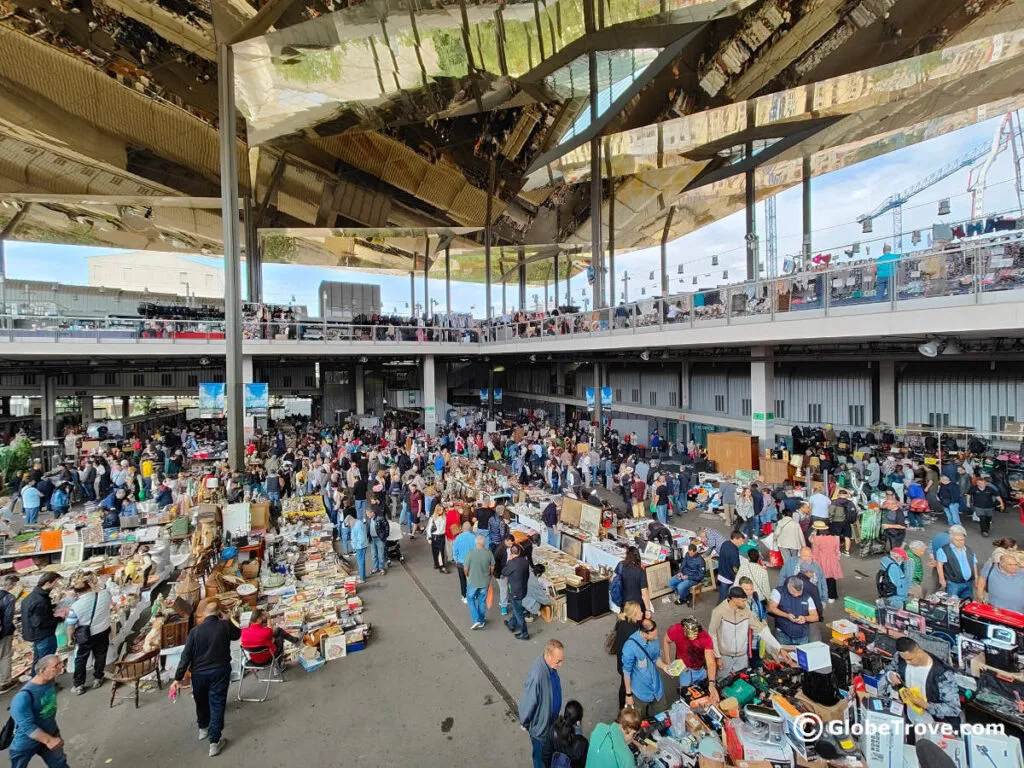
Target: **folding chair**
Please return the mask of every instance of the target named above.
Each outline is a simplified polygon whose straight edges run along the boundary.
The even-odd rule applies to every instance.
[[[275,654],[277,648],[260,647],[248,649],[241,647],[242,661],[236,696],[237,701],[258,702],[264,702],[268,698],[270,688],[272,683],[283,682],[283,671],[280,665],[280,661]],[[250,673],[254,675],[258,682],[265,684],[265,689],[261,698],[247,698],[242,696],[242,689],[246,678]],[[253,661],[252,656],[261,653],[270,653],[270,660],[266,662],[259,662]],[[261,677],[261,672],[266,673]]]

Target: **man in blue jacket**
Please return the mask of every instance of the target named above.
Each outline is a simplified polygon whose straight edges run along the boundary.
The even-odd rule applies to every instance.
[[[357,560],[359,577],[360,581],[365,581],[367,575],[366,570],[366,555],[369,545],[368,534],[366,526],[351,516],[346,519],[346,525],[350,528],[351,534],[351,543],[356,555]]]
[[[545,768],[543,760],[543,747],[551,725],[560,713],[562,704],[562,689],[558,671],[564,660],[564,646],[559,640],[551,639],[546,643],[543,655],[534,662],[525,681],[523,693],[519,702],[518,713],[520,725],[529,734],[532,747],[532,768]]]
[[[882,558],[880,562],[879,570],[885,572],[895,591],[890,595],[878,595],[885,598],[889,606],[893,608],[902,609],[909,593],[910,582],[903,564],[908,560],[905,549],[898,547],[892,550],[889,555]]]
[[[623,679],[626,691],[626,706],[631,706],[639,712],[642,718],[648,718],[663,697],[664,691],[659,669],[668,670],[668,664],[660,658],[661,649],[654,620],[648,618],[641,621],[639,629],[624,642],[621,653]]]
[[[703,582],[706,571],[706,566],[703,557],[698,554],[696,545],[691,543],[688,547],[687,553],[682,563],[678,574],[670,578],[668,582],[668,587],[677,593],[676,605],[681,605],[687,602],[691,589]]]

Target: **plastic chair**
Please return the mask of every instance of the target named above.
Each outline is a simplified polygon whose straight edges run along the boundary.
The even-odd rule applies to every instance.
[[[256,648],[241,648],[242,657],[241,672],[236,692],[236,700],[241,701],[262,703],[267,700],[272,683],[284,682],[280,660],[275,654],[277,649],[266,647],[258,647]],[[265,689],[261,698],[251,698],[243,697],[242,690],[246,677],[250,673],[254,675],[259,683],[265,683]],[[271,658],[266,662],[257,662],[252,659],[253,654],[269,653]],[[261,672],[266,672],[265,676],[261,676]]]
[[[113,665],[114,669],[112,675],[108,675],[107,679],[111,681],[111,690],[110,707],[114,707],[115,698],[134,698],[136,708],[139,708],[139,693],[141,678],[155,672],[157,681],[158,689],[162,690],[162,684],[159,667],[160,661],[160,650],[156,649],[142,655],[137,658],[115,661]],[[134,685],[134,695],[116,697],[116,691],[119,684]]]

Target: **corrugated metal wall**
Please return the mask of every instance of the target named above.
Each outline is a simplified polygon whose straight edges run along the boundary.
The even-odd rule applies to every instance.
[[[1024,416],[1024,365],[1008,363],[999,364],[993,372],[986,363],[942,364],[912,363],[897,372],[897,406],[898,420],[902,423],[932,423],[930,415],[934,413],[948,415],[948,425],[967,426],[984,432],[991,431],[993,417],[1014,420]]]
[[[691,410],[697,413],[740,416],[741,411],[741,399],[750,397],[749,365],[737,364],[714,365],[692,365],[690,371],[690,394]],[[716,409],[716,399],[718,395],[725,396],[725,411]]]
[[[784,365],[776,367],[776,399],[783,402],[783,415],[776,420],[788,424],[808,424],[814,421],[815,425],[829,423],[838,429],[862,429],[872,424],[872,388],[873,372],[864,364],[829,364],[809,364]],[[809,405],[820,406],[820,420],[812,420]],[[855,419],[863,412],[863,423],[851,423],[851,406],[864,406],[860,409],[855,408],[852,415]]]

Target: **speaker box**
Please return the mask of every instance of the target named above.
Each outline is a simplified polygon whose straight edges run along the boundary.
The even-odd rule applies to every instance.
[[[592,617],[592,610],[591,585],[587,584],[577,588],[567,587],[565,591],[566,605],[566,614],[568,619],[576,623],[580,623]]]
[[[606,580],[591,582],[589,586],[591,597],[591,615],[594,617],[602,616],[608,613],[610,609],[609,602],[609,594],[610,582]]]

